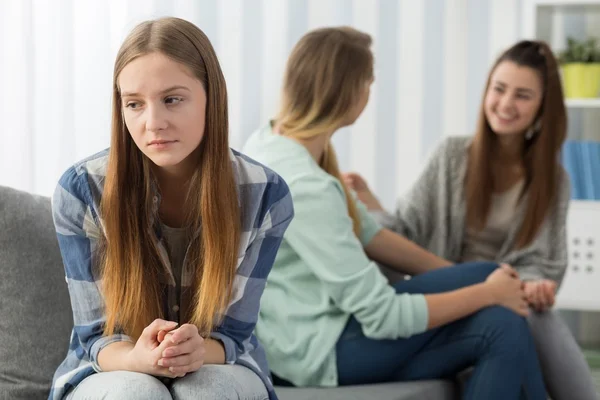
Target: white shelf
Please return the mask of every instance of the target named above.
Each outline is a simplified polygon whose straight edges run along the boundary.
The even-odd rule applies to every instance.
[[[566,104],[567,108],[600,108],[600,98],[566,98]]]
[[[596,14],[600,13],[600,0],[523,0],[522,17],[522,25],[523,27],[522,34],[524,38],[541,39],[551,43],[551,33],[548,29],[547,22],[540,25],[539,18],[542,17],[545,22],[549,19],[553,19],[556,13],[571,12],[586,13],[592,13]],[[537,29],[542,28],[542,33]]]
[[[600,217],[600,200],[570,200],[569,205],[570,210],[577,210],[574,212],[593,212]]]
[[[591,5],[600,6],[600,0],[532,0],[538,6],[587,6]]]
[[[570,206],[577,209],[584,210],[592,210],[598,212],[600,212],[600,200],[570,200]]]

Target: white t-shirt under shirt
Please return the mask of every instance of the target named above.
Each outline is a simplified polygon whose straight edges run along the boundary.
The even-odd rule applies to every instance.
[[[482,261],[491,261],[495,260],[507,238],[509,230],[514,223],[518,204],[521,198],[524,181],[522,179],[505,192],[492,194],[490,211],[485,229],[476,232],[469,228],[467,229],[461,259],[462,262]]]

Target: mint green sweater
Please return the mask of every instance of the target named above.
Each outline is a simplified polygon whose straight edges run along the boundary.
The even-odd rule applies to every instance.
[[[397,294],[375,264],[367,257],[364,248],[381,228],[362,204],[357,203],[363,228],[359,238],[354,235],[343,189],[340,181],[322,170],[303,146],[288,138],[273,134],[269,124],[251,135],[242,151],[250,157],[272,169],[284,178],[289,186],[294,204],[295,216],[285,234],[261,300],[261,309],[255,332],[266,349],[269,366],[274,373],[298,386],[336,386],[338,382],[336,364],[335,346],[351,314],[359,321],[366,336],[375,339],[397,339],[425,331],[428,318],[427,304],[423,295]]]

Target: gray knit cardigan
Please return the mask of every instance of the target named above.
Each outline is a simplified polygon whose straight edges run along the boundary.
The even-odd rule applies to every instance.
[[[464,182],[467,165],[468,147],[471,141],[471,137],[451,137],[444,140],[432,155],[426,167],[409,192],[399,200],[394,214],[387,212],[372,212],[382,225],[399,233],[432,252],[451,261],[458,261],[461,256],[465,234],[466,212],[464,193]],[[507,238],[494,261],[507,263],[516,268],[523,280],[552,279],[560,285],[567,265],[566,219],[570,196],[570,185],[568,175],[562,170],[557,201],[550,210],[537,236],[527,247],[515,250],[515,243],[525,211],[526,195],[520,203]]]

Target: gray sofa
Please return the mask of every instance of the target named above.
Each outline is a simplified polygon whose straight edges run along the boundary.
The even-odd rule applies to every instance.
[[[64,277],[64,272],[52,221],[49,199],[0,186],[0,399],[34,400],[47,398],[54,370],[66,354],[72,322],[70,302]],[[282,400],[336,399],[407,400],[448,400],[457,398],[457,387],[450,381],[423,381],[419,382],[381,384],[327,389],[311,388],[277,388],[277,393]]]

